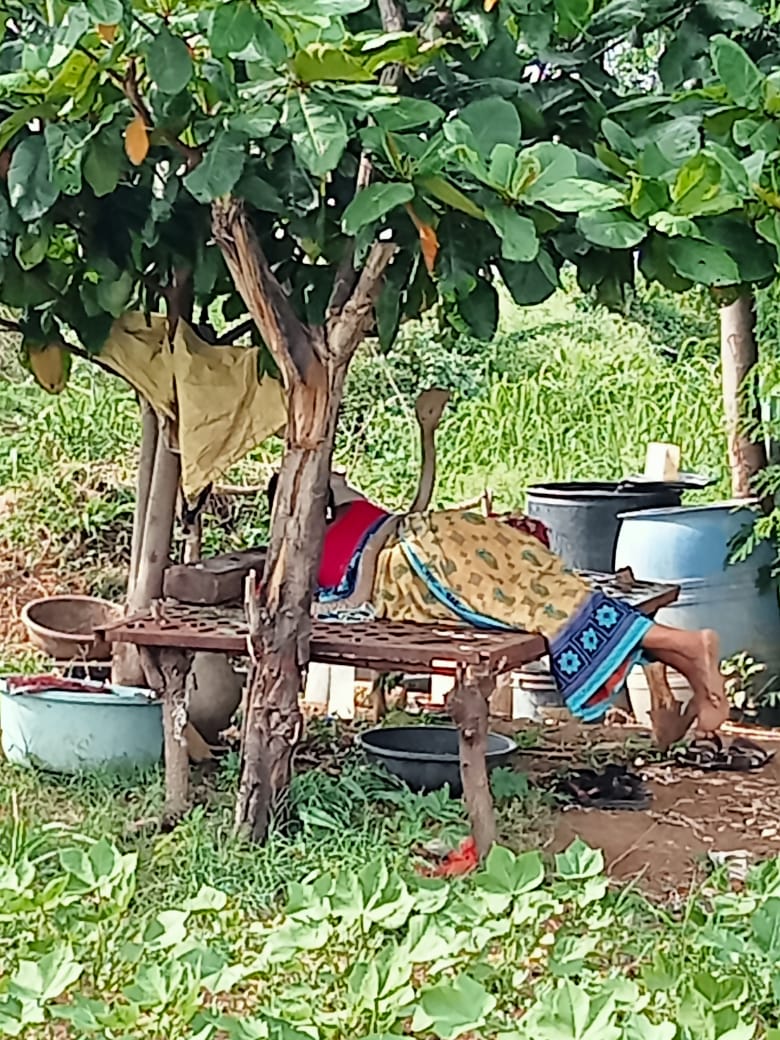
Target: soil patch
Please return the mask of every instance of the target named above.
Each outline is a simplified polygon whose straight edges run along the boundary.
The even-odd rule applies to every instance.
[[[671,904],[685,899],[691,890],[712,868],[712,853],[745,853],[744,857],[734,857],[734,864],[780,856],[780,731],[726,725],[723,739],[744,735],[776,753],[776,758],[756,773],[709,773],[672,765],[667,761],[653,761],[649,733],[635,726],[586,727],[574,722],[543,728],[539,747],[522,755],[521,766],[534,778],[582,765],[599,766],[610,760],[631,762],[645,778],[654,798],[648,810],[631,812],[573,808],[558,812],[549,846],[552,851],[562,850],[577,837],[604,852],[606,870],[615,880],[632,881],[646,893]],[[527,730],[527,725],[498,724],[495,729]]]

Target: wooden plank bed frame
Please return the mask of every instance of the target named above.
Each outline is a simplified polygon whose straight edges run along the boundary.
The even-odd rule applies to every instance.
[[[347,664],[379,671],[456,675],[452,697],[477,694],[486,701],[495,688],[497,675],[522,667],[546,655],[547,649],[542,636],[518,632],[491,632],[453,624],[422,625],[381,621],[352,623],[312,621],[311,661],[332,665]],[[170,817],[180,815],[189,806],[190,774],[185,731],[188,723],[186,680],[195,653],[202,651],[249,656],[248,630],[243,611],[239,607],[185,604],[171,599],[157,602],[149,612],[129,617],[100,629],[97,634],[110,643],[129,643],[140,647],[148,682],[164,702],[166,811]],[[639,582],[625,575],[587,574],[592,586],[628,602],[650,616],[677,600],[679,587]]]

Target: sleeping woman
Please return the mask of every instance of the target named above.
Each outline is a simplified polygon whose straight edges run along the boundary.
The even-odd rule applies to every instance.
[[[673,733],[665,731],[661,738],[665,746],[681,738],[695,719],[699,733],[712,735],[729,716],[719,665],[718,638],[713,631],[686,631],[658,625],[624,602],[594,590],[547,548],[544,532],[528,520],[508,520],[462,509],[393,514],[374,504],[335,473],[331,479],[327,526],[319,568],[316,612],[320,614],[361,608],[377,618],[423,624],[459,623],[486,629],[539,633],[547,640],[552,673],[566,707],[577,717],[592,722],[603,717],[617,698],[632,667],[642,661],[656,660],[684,675],[693,690],[693,701]],[[272,478],[268,497],[272,500],[276,481]]]

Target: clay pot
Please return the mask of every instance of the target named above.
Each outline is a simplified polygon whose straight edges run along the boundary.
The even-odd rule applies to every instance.
[[[25,605],[20,615],[30,639],[36,646],[57,660],[63,661],[78,660],[109,660],[112,646],[95,638],[94,630],[121,619],[122,608],[105,600],[81,595],[62,595],[37,599]]]

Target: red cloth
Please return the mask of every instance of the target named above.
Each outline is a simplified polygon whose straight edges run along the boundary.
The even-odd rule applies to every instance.
[[[348,504],[333,522],[327,526],[319,569],[318,583],[321,588],[334,588],[340,585],[346,574],[349,564],[368,530],[380,520],[390,515],[378,506],[366,500],[357,500]]]
[[[492,514],[493,516],[517,530],[519,530],[532,536],[538,540],[545,548],[550,549],[549,534],[547,527],[541,522],[521,514],[513,515],[504,515]]]

